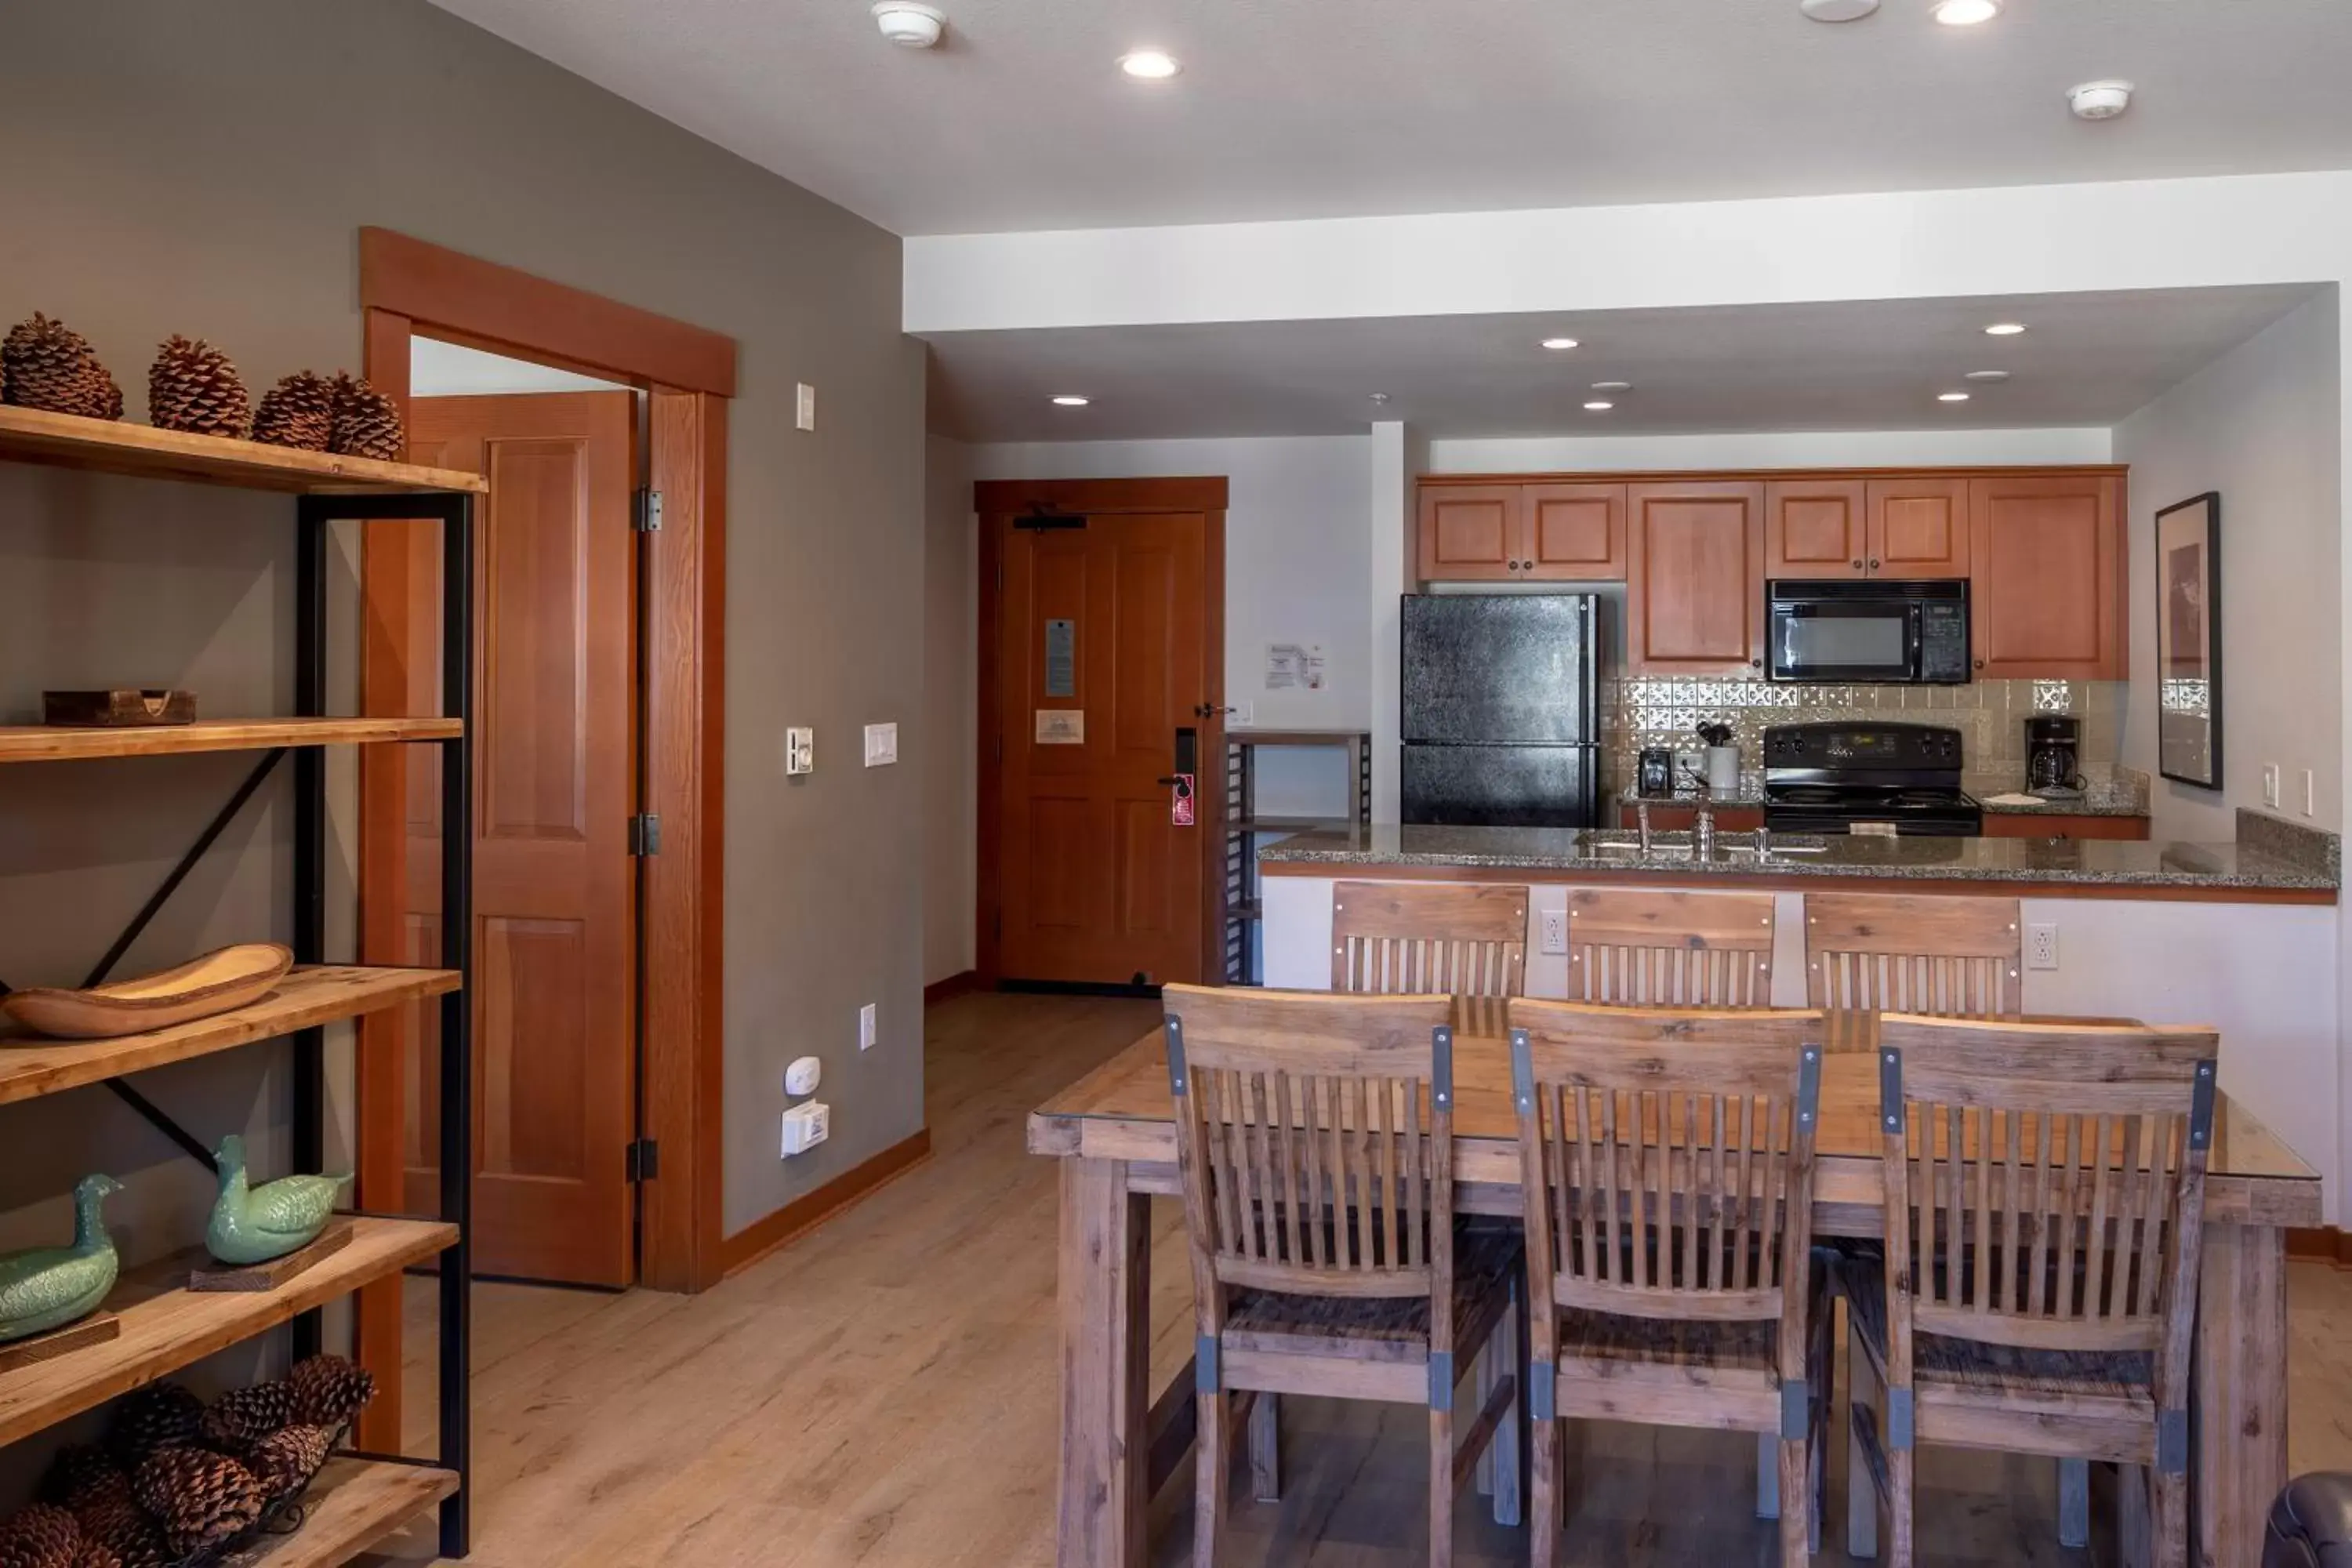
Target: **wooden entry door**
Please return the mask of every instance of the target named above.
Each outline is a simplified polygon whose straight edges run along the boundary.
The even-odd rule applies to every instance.
[[[411,459],[480,473],[492,482],[478,531],[472,988],[477,1119],[473,1267],[481,1274],[616,1287],[635,1281],[634,1209],[625,1153],[635,1125],[635,868],[627,837],[636,798],[635,538],[630,515],[638,468],[635,395],[620,392],[417,398],[410,405]],[[415,963],[438,952],[438,768],[410,767],[408,897]],[[407,1204],[412,1212],[437,1211],[438,1064],[428,1009],[421,1009],[407,1087]],[[437,629],[411,647],[437,647]]]
[[[1011,510],[987,514],[982,505],[1002,574],[996,606],[995,735],[982,738],[996,769],[997,975],[1007,980],[1087,984],[1200,983],[1207,970],[1212,861],[1221,836],[1223,787],[1221,551],[1211,552],[1223,515],[1203,510],[1097,512],[1040,528]],[[1192,824],[1173,822],[1171,777],[1187,770],[1197,776]],[[1192,750],[1189,768],[1178,766],[1186,733]]]

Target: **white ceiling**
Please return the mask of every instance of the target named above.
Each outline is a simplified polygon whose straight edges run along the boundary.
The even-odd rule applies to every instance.
[[[413,396],[513,395],[628,389],[625,384],[420,336],[411,336],[410,380]]]
[[[435,2],[902,235],[1475,210],[2352,167],[2352,0],[2009,0],[2006,15],[1972,30],[1933,26],[1924,0],[1888,0],[1875,17],[1839,26],[1804,20],[1794,0],[947,0],[949,43],[928,54],[887,46],[860,0],[441,0]],[[2063,94],[2074,82],[2111,76],[2136,80],[2140,99],[2124,119],[2089,125],[2069,117]],[[1118,75],[1115,57],[1147,42],[1177,53],[1186,68],[1173,83],[1139,84]]]
[[[1405,419],[1431,437],[2102,426],[2122,419],[2312,296],[2303,286],[1637,310],[1561,316],[1454,316],[932,334],[931,429],[981,442],[1359,433],[1373,419]],[[1981,328],[1999,320],[2028,322],[2027,334],[1995,340]],[[1982,386],[1961,379],[1973,369],[2009,369],[2010,382]],[[1578,350],[1548,353],[1538,342],[1556,333],[1579,339]],[[1635,384],[1628,393],[1594,393],[1590,384],[1609,378]],[[1051,405],[1061,393],[1090,396],[1083,410]],[[1617,405],[1606,415],[1584,412],[1582,402],[1605,395]],[[1969,390],[1966,404],[1937,402],[1944,390]]]

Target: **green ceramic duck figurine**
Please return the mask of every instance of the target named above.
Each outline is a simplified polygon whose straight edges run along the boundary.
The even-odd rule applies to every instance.
[[[206,1232],[206,1247],[216,1261],[236,1267],[268,1262],[304,1247],[319,1236],[330,1218],[340,1190],[352,1176],[293,1174],[252,1189],[248,1184],[242,1136],[229,1133],[219,1143],[215,1157],[219,1174],[218,1193]]]
[[[85,1177],[76,1187],[76,1230],[71,1246],[28,1248],[0,1257],[0,1342],[14,1341],[72,1323],[100,1308],[117,1279],[120,1259],[102,1219],[103,1199],[123,1188],[109,1175],[94,1174]]]

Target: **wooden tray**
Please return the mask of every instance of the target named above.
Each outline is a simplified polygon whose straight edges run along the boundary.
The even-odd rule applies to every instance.
[[[169,970],[88,990],[29,988],[0,996],[0,1010],[27,1028],[52,1037],[84,1039],[110,1038],[168,1027],[232,1010],[260,999],[284,976],[294,962],[290,950],[278,944],[243,944],[220,950]]]
[[[184,725],[194,721],[196,709],[193,691],[163,689],[118,689],[104,690],[48,690],[43,692],[44,723],[54,727],[96,727],[102,728]]]

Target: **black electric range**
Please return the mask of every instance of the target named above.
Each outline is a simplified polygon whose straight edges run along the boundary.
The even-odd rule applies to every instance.
[[[1903,836],[1980,837],[1982,808],[1961,788],[1962,742],[1957,729],[1916,724],[1834,722],[1768,728],[1763,736],[1765,823],[1772,831],[1835,834],[1889,832]]]

